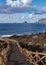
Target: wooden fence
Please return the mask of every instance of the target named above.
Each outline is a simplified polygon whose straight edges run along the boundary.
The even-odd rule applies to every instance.
[[[27,57],[27,61],[29,61],[30,63],[34,65],[39,65],[39,63],[42,63],[42,65],[46,65],[46,53],[39,53],[37,50],[36,52],[29,51],[24,48],[23,50],[17,41],[14,40],[14,43],[17,44],[17,45],[21,53],[23,53]],[[1,64],[4,65],[4,64]],[[40,65],[41,65],[41,64]]]
[[[27,51],[26,49],[23,49],[23,51],[27,58],[27,62],[28,60],[31,64],[35,65],[39,65],[41,62],[42,65],[46,65],[46,53],[40,53],[36,51],[36,52]]]
[[[22,53],[27,57],[27,62],[28,60],[31,64],[36,65],[40,65],[43,64],[41,65],[46,65],[46,53],[39,53],[38,51],[34,52],[26,50],[27,49],[22,49],[20,45],[18,43],[17,45],[21,52]],[[41,64],[39,64],[40,62]]]

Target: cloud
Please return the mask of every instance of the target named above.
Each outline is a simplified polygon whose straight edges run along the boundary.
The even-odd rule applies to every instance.
[[[10,23],[16,22],[16,15],[14,14],[0,14],[0,23],[4,22],[5,23],[9,23],[12,22]]]
[[[33,17],[33,14],[29,14],[28,17],[31,18]]]
[[[33,13],[31,12],[36,11],[37,7],[36,9],[34,6],[29,6],[17,7],[13,7],[6,5],[0,5],[0,13],[12,14],[13,13]]]
[[[14,7],[19,6],[21,5],[21,4],[19,0],[15,1],[9,0],[7,0],[7,5],[9,5],[13,7],[16,6]]]
[[[27,6],[23,7],[25,6],[21,7],[13,7],[6,5],[1,5],[0,8],[0,13],[4,14],[2,13],[8,14],[21,13],[30,13],[39,14],[39,15],[44,13],[41,9],[41,11],[36,8],[38,7],[31,6]],[[30,14],[30,16],[31,16],[31,15]]]
[[[33,0],[21,0],[21,1],[25,7],[25,5],[29,5],[32,1]]]
[[[29,5],[30,1],[32,1],[32,0],[17,0],[17,1],[13,1],[14,3],[13,4],[11,0],[7,0],[7,4],[4,5],[0,4],[0,13],[2,13],[2,14],[5,13],[5,14],[14,14],[14,13],[33,13],[37,15],[44,14],[46,13],[46,7],[43,7],[40,9],[40,8],[38,8],[37,6],[33,5],[31,6],[31,5]],[[32,17],[32,15],[30,14],[29,17]],[[14,3],[16,3],[15,5]],[[29,6],[27,6],[28,4]],[[24,2],[25,2],[25,5]],[[9,4],[7,5],[7,4]],[[10,2],[9,2],[10,1]],[[22,6],[21,6],[22,5]]]
[[[28,16],[28,18],[32,19],[30,18],[36,18],[40,16],[40,15],[32,13],[31,12]]]
[[[23,20],[25,19],[25,16],[21,16],[20,19]]]
[[[13,7],[14,7],[18,6],[16,7],[21,6],[25,6],[30,5],[28,4],[32,2],[32,0],[18,0],[14,1],[10,0],[6,0],[8,6],[9,5]]]
[[[41,10],[45,12],[46,12],[46,7],[42,7],[42,9]]]

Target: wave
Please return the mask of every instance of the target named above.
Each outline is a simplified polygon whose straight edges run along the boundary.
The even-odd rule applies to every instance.
[[[0,35],[0,38],[9,37],[13,36],[15,35]],[[14,34],[17,36],[23,36],[25,34]]]
[[[9,37],[13,36],[15,35],[0,35],[0,38]],[[22,34],[18,34],[15,36],[24,36]]]
[[[18,36],[29,35],[31,35],[31,33],[26,33],[28,34],[18,34],[6,35],[0,35],[0,38],[8,37],[15,36],[13,35]]]
[[[12,35],[0,35],[0,38],[9,37],[14,36]]]

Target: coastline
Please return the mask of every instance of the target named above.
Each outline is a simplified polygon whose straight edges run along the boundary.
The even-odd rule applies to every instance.
[[[46,43],[46,32],[41,32],[43,33],[35,34],[25,34],[21,35],[23,34],[13,35],[2,35],[0,38],[7,38],[16,40],[20,42],[21,44],[21,42],[24,43],[22,42],[28,43],[26,42],[38,43],[42,44]]]
[[[9,38],[7,39],[17,40],[21,46],[22,45],[25,44],[23,45],[27,44],[32,45],[37,45],[37,44],[42,46],[43,48],[44,46],[46,51],[46,32],[41,32],[43,33],[36,34],[32,34],[20,35],[21,34],[15,35],[6,35],[5,37],[5,35],[0,38],[2,39],[3,38],[4,39]]]
[[[5,61],[3,62],[5,64],[6,63],[6,65],[8,64],[9,65],[13,64],[13,65],[19,65],[20,64],[22,65],[22,64],[25,64],[25,65],[32,65],[32,63],[30,61],[28,56],[30,56],[30,55],[28,55],[28,54],[30,54],[31,51],[32,51],[32,53],[36,53],[37,54],[37,51],[38,51],[38,55],[40,53],[40,54],[45,54],[46,55],[46,32],[43,33],[39,33],[39,34],[23,35],[23,36],[21,36],[19,35],[19,36],[16,36],[16,35],[11,36],[10,37],[8,36],[8,37],[5,37],[3,36],[3,38],[0,38],[0,50],[2,48],[2,49],[0,54],[1,54],[1,56],[0,57],[1,57],[1,59],[3,59]],[[46,61],[46,60],[44,60],[46,57],[42,60],[43,62]],[[42,65],[40,63],[41,63],[41,61],[38,64]],[[1,63],[2,63],[2,60],[1,60]],[[4,54],[2,55],[2,53]],[[29,53],[27,54],[27,53]],[[13,61],[11,62],[11,61]],[[16,61],[14,62],[14,61]],[[27,55],[26,54],[27,54]],[[1,56],[2,56],[2,57]],[[39,57],[40,57],[40,56]],[[35,60],[35,59],[34,59]],[[28,60],[28,61],[27,61]],[[26,63],[25,63],[26,62]]]
[[[24,39],[25,39],[25,41],[23,40],[24,43],[26,40],[27,42],[30,41],[28,42],[34,41],[38,41],[33,43],[41,43],[41,44],[45,42],[46,44],[46,32],[41,32],[43,33],[35,34],[30,34],[20,35],[22,34],[14,35],[10,35],[5,37],[5,35],[3,38],[16,39],[21,42],[22,40],[19,39]]]

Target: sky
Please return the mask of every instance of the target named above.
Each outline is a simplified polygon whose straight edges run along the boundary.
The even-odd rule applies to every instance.
[[[33,23],[38,22],[39,19],[46,18],[46,0],[0,0],[0,23],[22,23],[26,21],[29,23]]]

